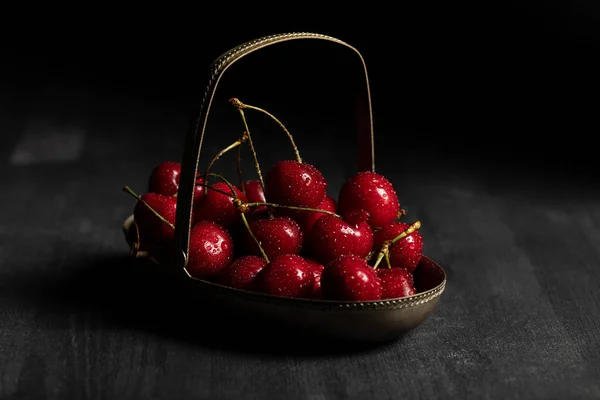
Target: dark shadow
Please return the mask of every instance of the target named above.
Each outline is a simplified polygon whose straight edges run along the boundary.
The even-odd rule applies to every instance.
[[[259,354],[267,356],[287,356],[310,357],[342,355],[350,353],[366,352],[391,345],[382,344],[344,343],[323,338],[308,336],[296,331],[259,320],[254,315],[239,315],[209,302],[199,293],[183,286],[178,275],[169,273],[163,268],[146,260],[116,256],[100,258],[86,265],[80,265],[54,277],[43,274],[13,276],[10,286],[17,298],[36,303],[42,313],[68,317],[72,315],[93,315],[102,321],[101,328],[119,327],[138,330],[207,347],[227,351]]]

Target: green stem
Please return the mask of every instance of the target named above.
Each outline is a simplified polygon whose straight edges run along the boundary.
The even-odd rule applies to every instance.
[[[420,221],[417,221],[410,226],[404,231],[393,239],[389,241],[384,242],[379,252],[373,268],[376,269],[384,257],[385,257],[388,264],[391,268],[391,264],[389,260],[389,247],[396,242],[401,239],[409,235],[421,227]]]
[[[129,187],[125,186],[123,189],[125,192],[129,194],[135,198],[143,204],[156,216],[163,222],[173,229],[174,230],[175,228],[173,224],[172,224],[161,215],[155,210],[145,201]]]
[[[262,247],[260,242],[256,237],[252,231],[250,227],[246,217],[244,213],[240,213],[241,217],[244,224],[248,232],[253,239],[257,245],[263,257],[268,264],[270,261],[266,253]]]
[[[258,107],[253,106],[245,104],[240,101],[236,99],[239,103],[237,106],[243,108],[254,110],[265,114],[275,121],[282,129],[288,137],[294,150],[296,156],[296,160],[300,163],[302,163],[302,160],[300,156],[299,151],[291,134],[281,121],[273,115],[267,111]]]
[[[235,198],[235,196],[231,194],[226,192],[219,189],[217,189],[210,185],[205,183],[196,183],[196,185],[205,187],[206,188],[217,192],[223,195],[230,197]]]
[[[241,152],[242,146],[238,146],[237,151],[237,169],[239,184],[244,195],[246,195],[246,190],[243,179],[243,175],[241,159]],[[248,135],[247,132],[244,132],[244,136],[247,138]]]
[[[247,135],[243,135],[242,137],[234,142],[230,145],[220,151],[211,161],[206,170],[205,175],[207,177],[210,172],[210,170],[218,159],[226,153],[231,150],[235,148],[240,146],[242,144],[248,139]]]
[[[290,206],[282,205],[271,203],[258,202],[245,204],[249,207],[268,206],[266,207],[281,208],[290,209],[304,211],[308,211],[322,213],[327,214],[341,218],[338,214],[325,210],[316,209],[303,207]]]
[[[240,114],[248,137],[248,141],[251,151],[253,155],[255,166],[259,179],[263,188],[265,187],[263,177],[257,155],[250,132],[243,108],[243,105],[238,99],[234,98],[230,100],[230,104],[234,105]]]
[[[389,251],[385,253],[385,257],[388,268],[392,269],[389,253]]]
[[[378,254],[377,258],[374,264],[373,269],[377,269],[384,256],[384,253],[380,251]]]
[[[391,240],[390,244],[392,244],[405,237],[411,234],[415,231],[419,229],[421,225],[420,221],[416,221],[403,232],[393,239]]]

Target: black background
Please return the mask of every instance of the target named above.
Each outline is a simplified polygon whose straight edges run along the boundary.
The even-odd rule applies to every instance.
[[[357,47],[365,56],[372,81],[376,131],[388,137],[384,149],[402,147],[402,152],[434,152],[468,163],[474,171],[481,165],[517,166],[518,170],[582,177],[593,165],[596,151],[590,140],[597,130],[598,64],[596,55],[600,43],[598,7],[592,1],[548,2],[519,1],[496,4],[476,2],[453,4],[427,1],[384,5],[344,4],[292,5],[272,4],[159,6],[130,10],[68,11],[56,18],[35,18],[23,23],[8,36],[14,55],[6,58],[5,67],[11,68],[13,85],[31,86],[52,82],[120,93],[147,103],[176,107],[190,119],[194,116],[206,84],[208,65],[220,54],[238,44],[268,34],[290,31],[310,31],[333,35]],[[258,63],[240,66],[242,71],[262,71],[255,88],[279,87],[285,74],[303,76],[318,64],[336,63],[325,50],[311,49],[302,54],[313,61],[284,63],[282,53],[265,51]],[[318,92],[295,93],[300,84],[265,99],[285,93],[288,98],[276,100],[282,104],[320,97]],[[347,68],[348,62],[340,62],[333,68],[341,77],[359,72]]]

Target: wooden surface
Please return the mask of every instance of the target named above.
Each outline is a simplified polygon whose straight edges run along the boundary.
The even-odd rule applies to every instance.
[[[490,399],[600,399],[600,202],[590,183],[554,180],[517,170],[497,169],[473,157],[470,163],[415,152],[399,157],[383,127],[380,131],[378,169],[393,181],[411,220],[421,219],[426,253],[448,269],[448,285],[436,311],[422,326],[395,343],[372,349],[339,350],[286,335],[270,341],[261,340],[250,323],[210,313],[178,291],[155,270],[129,261],[121,227],[135,202],[120,190],[126,183],[142,193],[150,167],[164,159],[179,160],[187,121],[179,111],[109,94],[59,86],[47,86],[37,91],[3,91],[0,115],[0,399],[313,399],[483,398]],[[299,142],[305,159],[321,168],[330,182],[333,195],[353,166],[340,167],[332,158],[331,144],[324,137],[318,147]],[[212,152],[226,144],[216,138],[208,147]]]

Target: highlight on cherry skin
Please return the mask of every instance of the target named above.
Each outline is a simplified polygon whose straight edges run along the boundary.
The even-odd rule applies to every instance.
[[[412,221],[400,207],[397,188],[383,174],[372,171],[361,171],[347,177],[338,193],[333,193],[320,166],[303,159],[291,133],[275,115],[261,108],[243,103],[235,98],[230,101],[241,120],[239,137],[214,155],[204,170],[199,168],[195,180],[191,209],[193,213],[186,270],[192,277],[235,289],[282,297],[349,302],[359,302],[395,299],[417,294],[414,277],[423,256],[424,239],[419,231],[420,221]],[[147,190],[138,194],[127,185],[123,189],[134,198],[133,214],[136,234],[131,247],[132,255],[151,257],[160,262],[166,254],[174,249],[174,237],[181,169],[181,164],[172,160],[161,160],[147,172]],[[259,149],[254,146],[253,136],[261,133],[251,131],[246,113],[254,113],[277,124],[290,141],[289,153],[283,150],[279,160],[265,169],[259,162]],[[226,177],[218,173],[221,163],[237,163],[238,177]],[[241,171],[242,156],[250,153],[255,168],[250,171]]]

